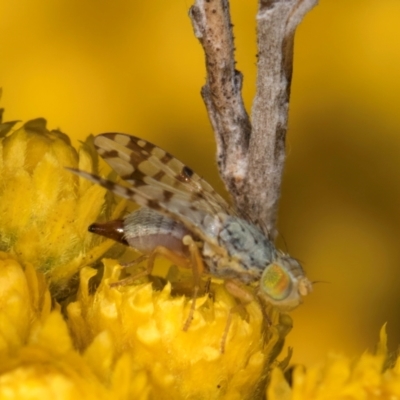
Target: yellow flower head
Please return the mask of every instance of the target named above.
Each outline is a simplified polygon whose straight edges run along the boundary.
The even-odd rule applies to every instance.
[[[87,261],[91,249],[99,240],[87,232],[87,227],[102,214],[110,211],[105,199],[105,190],[80,179],[67,171],[65,167],[81,168],[90,171],[94,170],[96,161],[88,145],[84,145],[78,153],[70,144],[69,137],[58,131],[47,131],[45,119],[37,119],[27,123],[10,135],[4,136],[13,124],[7,123],[0,125],[0,174],[2,178],[0,185],[0,250],[10,252],[17,256],[19,260],[32,263],[36,269],[44,273],[50,282],[54,292],[69,291],[68,285],[71,279]]]
[[[282,347],[284,338],[291,325],[290,320],[284,320],[272,309],[267,310],[270,317],[266,319],[258,303],[252,302],[246,306],[238,304],[228,293],[221,282],[213,282],[209,291],[196,299],[196,309],[188,330],[182,330],[192,303],[192,277],[190,281],[188,294],[184,295],[173,273],[169,277],[128,286],[111,287],[110,284],[119,280],[120,267],[111,261],[105,262],[105,270],[100,286],[94,287],[91,278],[97,272],[86,266],[102,255],[112,242],[96,246],[102,240],[87,232],[87,227],[102,215],[109,213],[110,203],[104,189],[70,173],[65,167],[77,168],[96,173],[96,160],[88,143],[77,153],[63,133],[47,131],[44,119],[38,119],[9,134],[14,123],[0,125],[0,170],[2,177],[0,188],[0,250],[8,251],[0,256],[0,397],[8,393],[17,398],[52,397],[57,387],[69,398],[77,397],[78,391],[94,398],[176,399],[185,398],[230,399],[253,399],[262,396],[269,369]],[[66,321],[54,299],[70,291],[79,270],[81,280],[76,301],[65,300]],[[115,218],[123,209],[123,204],[109,218]],[[52,288],[52,299],[47,284]]]
[[[55,397],[59,399],[87,398],[92,399],[106,399],[106,390],[82,356],[74,350],[72,341],[66,324],[58,308],[51,311],[51,301],[50,294],[42,274],[35,271],[31,264],[27,264],[23,270],[21,266],[11,255],[0,252],[0,391],[0,399],[51,399]]]
[[[178,270],[170,269],[169,273],[142,279],[130,286],[114,285],[120,280],[121,266],[112,260],[104,260],[104,274],[97,287],[91,278],[98,272],[87,266],[102,256],[113,242],[99,238],[87,232],[87,226],[110,213],[111,201],[104,189],[66,171],[65,166],[97,173],[97,162],[88,140],[78,153],[64,134],[56,131],[48,132],[44,119],[38,119],[9,134],[15,122],[0,124],[0,251],[0,292],[0,399],[77,399],[221,399],[264,399],[267,392],[269,400],[341,398],[345,399],[400,398],[400,361],[387,368],[386,336],[382,330],[380,347],[376,355],[366,353],[355,363],[344,357],[331,357],[325,365],[306,370],[300,367],[294,370],[292,388],[284,379],[282,369],[289,360],[279,363],[276,359],[291,328],[291,318],[269,307],[262,309],[257,301],[241,305],[227,292],[222,282],[215,280],[196,299],[193,318],[184,331],[193,302],[193,277]],[[72,290],[79,270],[80,281],[76,299],[65,299],[63,313],[56,299]],[[122,201],[109,218],[116,218],[125,207]]]
[[[234,310],[235,302],[220,283],[211,285],[212,298],[209,293],[197,299],[194,317],[187,331],[182,330],[190,309],[191,297],[170,294],[172,286],[169,282],[159,290],[154,290],[151,283],[112,288],[109,283],[117,281],[120,267],[110,260],[105,263],[105,273],[102,283],[94,294],[89,293],[88,284],[95,271],[85,268],[81,274],[81,285],[77,302],[70,304],[68,308],[69,325],[73,336],[80,349],[83,350],[107,331],[113,345],[91,355],[106,360],[115,360],[122,356],[129,356],[136,368],[144,373],[149,384],[151,398],[164,399],[184,399],[188,398],[211,399],[255,399],[262,395],[269,367],[283,341],[282,328],[278,313],[272,312],[270,322],[266,322],[258,303],[253,302],[246,306],[243,314]]]
[[[97,272],[85,267],[81,273],[81,282],[77,301],[69,304],[67,323],[63,318],[58,307],[52,310],[50,294],[42,274],[34,270],[32,264],[26,264],[25,269],[10,255],[0,252],[0,346],[0,397],[24,399],[51,398],[61,390],[62,399],[72,399],[82,393],[88,398],[182,399],[187,398],[244,399],[261,398],[271,361],[278,353],[290,324],[280,319],[277,313],[271,312],[271,321],[266,324],[258,304],[254,302],[246,306],[245,316],[232,312],[234,301],[219,283],[212,285],[213,300],[208,294],[199,298],[193,320],[187,333],[182,329],[190,307],[190,297],[171,295],[171,284],[167,283],[161,290],[156,290],[148,283],[125,287],[110,288],[110,284],[118,278],[120,267],[107,260],[103,281],[93,294],[89,289],[90,278]],[[224,353],[220,346],[224,342]]]

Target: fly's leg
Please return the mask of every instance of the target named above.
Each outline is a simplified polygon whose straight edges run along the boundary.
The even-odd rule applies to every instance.
[[[235,280],[226,280],[224,284],[227,291],[233,296],[238,299],[240,303],[230,309],[227,320],[223,335],[221,339],[221,344],[220,349],[221,353],[225,352],[226,341],[228,336],[229,330],[232,320],[232,313],[237,312],[243,311],[245,305],[255,300],[255,296],[246,289],[243,284]],[[266,317],[267,321],[270,325],[272,324],[267,314]]]
[[[169,260],[176,265],[187,268],[192,268],[194,285],[193,288],[192,301],[188,317],[183,326],[183,330],[187,331],[193,318],[196,302],[200,287],[200,281],[201,275],[204,271],[204,265],[197,243],[188,235],[183,238],[183,242],[188,248],[190,260],[190,263],[186,257],[177,254],[163,246],[157,246],[149,255],[145,255],[134,261],[134,265],[148,257],[147,265],[145,270],[120,281],[111,284],[110,287],[126,286],[138,279],[146,276],[151,275],[156,257],[160,256]]]
[[[122,263],[120,264],[122,269],[126,269],[134,266],[139,264],[143,261],[149,258],[149,255],[147,254],[142,254],[142,255],[131,261],[124,263]]]
[[[190,308],[188,317],[183,327],[183,331],[187,331],[192,321],[195,309],[196,299],[197,299],[200,286],[200,279],[201,275],[204,271],[204,266],[202,258],[200,254],[198,246],[191,236],[188,235],[183,238],[183,243],[188,247],[191,260],[191,265],[193,273],[193,279],[194,283],[192,299],[191,308]]]
[[[230,309],[228,315],[223,334],[221,339],[220,346],[220,350],[221,354],[224,354],[225,352],[226,343],[229,330],[232,320],[232,314],[234,311],[234,310],[236,307]]]
[[[255,299],[254,295],[244,288],[243,284],[235,280],[230,279],[225,281],[225,287],[230,294],[236,298],[241,301],[242,304],[247,304],[249,303]]]
[[[111,287],[125,286],[131,284],[136,280],[146,276],[151,275],[154,265],[156,257],[160,256],[169,260],[176,265],[188,268],[188,261],[186,258],[175,253],[169,249],[163,246],[158,246],[148,255],[142,255],[137,259],[132,262],[122,267],[129,267],[133,265],[137,264],[148,258],[146,269],[143,271],[133,275],[120,281],[110,284]]]
[[[139,277],[138,274],[122,279],[116,282],[110,284],[110,287],[113,287],[126,286],[130,284],[135,280],[143,276],[147,275],[147,273],[143,274],[141,272]],[[121,268],[121,270],[124,269],[132,267],[139,264],[143,261],[149,258],[149,255],[145,254],[143,254],[134,260],[129,262],[120,264]]]
[[[237,300],[237,305],[231,310],[234,312],[238,312],[244,317],[248,316],[245,306],[255,300],[256,298],[253,293],[250,292],[247,287],[243,285],[240,281],[231,279],[224,281],[224,285],[227,291]]]
[[[210,278],[208,278],[205,285],[204,290],[205,293],[210,295],[211,298],[211,287],[212,279]]]

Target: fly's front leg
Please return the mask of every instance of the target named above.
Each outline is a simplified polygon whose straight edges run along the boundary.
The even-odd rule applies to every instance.
[[[225,287],[230,294],[239,300],[244,304],[248,304],[249,303],[255,299],[254,295],[249,292],[241,283],[235,280],[229,279],[225,281]]]
[[[225,352],[226,341],[228,336],[229,330],[232,320],[232,313],[239,311],[245,311],[244,306],[255,300],[255,296],[246,289],[243,284],[238,281],[230,279],[232,280],[226,280],[224,284],[225,287],[228,292],[237,299],[238,299],[240,303],[230,309],[224,331],[221,341],[220,349],[221,353]]]
[[[191,323],[194,314],[196,301],[198,294],[200,286],[200,279],[201,275],[204,271],[204,266],[202,258],[200,254],[198,246],[191,236],[188,235],[183,238],[183,243],[188,247],[190,255],[193,274],[194,285],[193,289],[192,302],[188,317],[183,327],[183,331],[187,331]]]
[[[225,287],[230,294],[241,302],[231,311],[234,311],[239,305],[244,306],[255,300],[256,300],[256,296],[249,291],[241,282],[234,280],[225,280]],[[265,311],[264,307],[262,307],[264,316],[266,319],[269,325],[272,325],[272,321],[268,315]]]

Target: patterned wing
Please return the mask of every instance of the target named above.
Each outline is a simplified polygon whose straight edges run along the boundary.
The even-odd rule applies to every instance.
[[[212,245],[217,246],[216,240],[212,235],[206,233],[207,228],[216,225],[216,219],[224,215],[234,213],[233,209],[217,194],[211,186],[182,163],[165,151],[139,138],[121,134],[109,133],[97,136],[94,141],[95,146],[98,152],[104,159],[130,186],[125,187],[91,174],[77,170],[71,170],[79,175],[99,184],[118,195],[133,201],[142,206],[148,207],[179,221],[198,237]]]
[[[120,177],[134,187],[144,184],[161,188],[187,198],[191,205],[214,214],[221,213],[234,215],[235,211],[207,182],[180,161],[164,150],[140,138],[123,134],[107,133],[97,136],[94,140],[94,144],[98,152],[103,158]]]
[[[166,190],[159,187],[147,185],[127,187],[118,184],[108,180],[86,172],[71,168],[66,168],[70,171],[93,182],[102,186],[120,196],[136,203],[141,206],[150,208],[171,218],[180,222],[197,237],[210,244],[218,247],[217,241],[205,232],[205,227],[215,223],[215,219],[219,216],[211,216],[209,213],[188,204],[187,197]]]

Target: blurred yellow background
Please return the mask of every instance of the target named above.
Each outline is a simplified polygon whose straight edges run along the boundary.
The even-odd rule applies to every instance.
[[[297,32],[288,139],[288,158],[284,179],[279,224],[282,247],[301,260],[311,280],[320,281],[302,306],[293,312],[294,328],[287,343],[294,347],[294,361],[309,365],[322,359],[329,350],[343,351],[352,357],[375,345],[381,325],[388,321],[389,345],[394,349],[400,342],[399,304],[400,300],[400,40],[400,2],[396,0],[321,0],[320,4],[308,14]],[[3,88],[1,106],[6,108],[5,120],[26,120],[41,116],[47,118],[49,129],[58,128],[76,138],[108,131],[120,131],[141,136],[167,149],[202,175],[222,192],[214,160],[215,148],[213,136],[199,92],[205,77],[202,49],[194,37],[187,13],[191,1],[73,0],[21,0],[0,2],[0,84]],[[254,92],[255,70],[255,22],[256,2],[234,0],[231,6],[235,27],[238,67],[245,75],[244,94],[246,103],[249,107]]]

